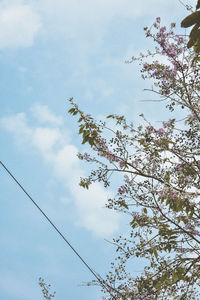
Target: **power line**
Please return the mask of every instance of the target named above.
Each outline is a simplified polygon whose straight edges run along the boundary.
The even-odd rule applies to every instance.
[[[116,297],[111,294],[110,290],[106,284],[105,285],[104,280],[99,278],[99,277],[79,254],[75,249],[69,242],[56,226],[44,212],[39,206],[33,199],[25,189],[18,181],[14,176],[2,162],[0,160],[0,163],[2,166],[7,172],[11,177],[17,184],[28,197],[36,207],[42,214],[55,230],[65,242],[73,251],[79,258],[82,262],[93,275],[95,277],[102,287],[106,288],[106,289],[113,298],[114,299],[116,299]],[[115,292],[119,293],[118,291],[113,288],[110,289],[117,291]]]

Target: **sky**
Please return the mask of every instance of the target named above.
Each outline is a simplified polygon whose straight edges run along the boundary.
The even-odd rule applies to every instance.
[[[163,105],[140,101],[152,97],[142,90],[149,85],[141,79],[138,65],[124,63],[133,56],[152,47],[152,43],[145,38],[143,28],[151,25],[157,16],[161,17],[163,25],[168,25],[172,22],[177,22],[177,31],[181,32],[179,25],[181,21],[188,13],[178,0],[142,0],[138,1],[130,0],[28,0],[0,0],[0,97],[1,105],[0,118],[1,160],[16,177],[92,268],[103,276],[109,269],[109,264],[114,258],[115,248],[104,239],[110,239],[128,230],[128,220],[104,207],[108,198],[114,196],[117,191],[112,186],[107,190],[97,182],[87,191],[78,186],[79,178],[88,173],[88,166],[77,159],[77,153],[86,149],[77,133],[77,122],[67,112],[70,107],[67,99],[73,97],[83,111],[92,115],[99,119],[111,113],[124,114],[130,120],[138,122],[138,115],[143,112],[149,120],[160,121],[167,117]],[[0,231],[0,257],[1,261],[0,276],[0,286],[1,298],[5,300],[31,300],[42,299],[42,294],[37,282],[40,276],[57,292],[55,300],[69,299],[100,300],[102,296],[99,287],[87,287],[82,284],[94,279],[85,267],[65,244],[5,171],[1,168],[0,172],[1,204]],[[140,262],[135,262],[135,273],[140,269]],[[188,4],[197,4],[191,0]]]

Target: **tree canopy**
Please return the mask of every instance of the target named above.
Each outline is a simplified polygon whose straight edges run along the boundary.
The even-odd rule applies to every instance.
[[[199,82],[200,76],[200,62],[196,59],[197,55],[192,48],[188,48],[191,37],[175,34],[175,23],[171,24],[169,29],[161,25],[161,18],[157,18],[151,28],[145,27],[146,38],[151,38],[155,44],[155,51],[142,54],[137,58],[133,57],[130,62],[139,61],[141,68],[141,75],[144,80],[150,79],[155,82],[150,91],[159,96],[165,108],[171,112],[178,108],[182,110],[184,116],[182,120],[171,118],[163,121],[161,126],[157,127],[141,115],[142,121],[139,126],[127,121],[125,116],[111,114],[101,121],[97,121],[90,115],[84,113],[73,99],[69,99],[71,106],[69,112],[73,115],[78,115],[79,133],[82,138],[82,142],[89,145],[90,151],[78,155],[80,159],[94,165],[89,176],[80,180],[80,185],[87,189],[94,182],[98,181],[103,183],[105,188],[112,184],[113,173],[123,182],[118,188],[116,197],[108,200],[107,207],[126,215],[129,220],[129,234],[113,240],[117,254],[116,261],[111,264],[111,270],[108,274],[106,280],[107,287],[104,299],[135,299],[139,300],[162,299],[197,299],[199,292],[200,280],[199,276],[200,268],[200,209],[199,205],[200,187],[200,90]],[[136,259],[144,259],[146,265],[142,273],[137,275],[129,270],[129,264]],[[182,22],[184,28],[197,23],[198,11],[192,16]],[[109,126],[111,118],[115,125]],[[199,0],[196,9],[200,8]]]

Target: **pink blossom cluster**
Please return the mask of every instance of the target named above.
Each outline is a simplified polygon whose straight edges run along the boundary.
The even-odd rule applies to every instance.
[[[194,235],[200,236],[200,231],[196,229],[194,229],[194,225],[190,224],[192,223],[187,223],[184,227],[185,231],[186,230],[192,231],[190,232]]]
[[[192,225],[188,223],[187,223],[184,228],[185,230],[192,229]]]
[[[162,94],[167,95],[170,93],[170,89],[174,86],[175,78],[176,78],[177,70],[176,69],[166,65],[161,64],[157,61],[152,62],[154,63],[144,63],[143,66],[142,72],[148,72],[149,76],[155,78],[159,80],[161,80],[159,86],[160,84],[161,92]]]
[[[124,168],[125,164],[125,162],[121,160],[119,162],[119,166],[122,170]]]
[[[180,248],[176,250],[181,253],[185,253],[186,251],[186,249],[184,248]]]
[[[157,129],[159,130],[155,130],[155,134],[156,132],[159,136],[163,136],[165,134],[165,130],[162,128]]]
[[[132,166],[137,168],[139,164],[138,160],[136,159],[131,161]]]
[[[166,32],[166,26],[160,27],[160,18],[157,18],[155,24],[154,22],[154,27],[159,30],[155,36],[155,39],[156,41],[160,46],[162,50],[161,54],[166,55],[170,58],[175,58],[180,54],[183,52],[183,45],[185,42],[183,37],[178,35],[173,36],[173,38],[174,42],[170,42],[170,33]]]
[[[148,161],[150,161],[150,155],[148,155],[144,158]]]
[[[166,65],[160,64],[157,60],[152,63],[144,63],[143,66],[142,72],[147,72],[150,77],[159,80],[158,85],[161,89],[160,91],[162,95],[169,95],[171,88],[175,88],[175,81],[177,74],[178,70],[183,70],[187,68],[187,64],[185,64],[180,60],[178,59],[179,55],[183,53],[183,50],[185,46],[185,41],[183,37],[178,35],[174,35],[172,31],[166,32],[166,26],[160,27],[160,18],[158,17],[153,25],[158,31],[156,34],[152,34],[148,28],[145,28],[146,32],[146,36],[150,36],[154,38],[154,39],[159,45],[161,49],[160,51],[156,50],[162,55],[167,56],[170,62],[170,65]]]
[[[166,134],[165,130],[162,128],[156,129],[152,126],[147,126],[146,128],[148,132],[150,132],[160,135],[158,136],[162,136]],[[164,122],[163,125],[164,128],[166,128],[171,124],[168,122]]]
[[[100,138],[99,137],[98,142],[94,147],[93,150],[97,151],[97,154],[102,157],[106,158],[110,162],[119,162],[119,159],[114,155],[112,151],[111,151],[107,148],[106,143],[104,138]]]
[[[188,174],[185,178],[185,181],[191,181],[192,179],[193,178],[189,175]]]
[[[163,126],[164,128],[168,128],[170,126],[170,122],[163,122]]]
[[[142,294],[142,295],[134,297],[134,299],[132,296],[131,300],[133,299],[134,300],[151,300],[155,299],[155,296],[154,295],[150,296],[145,295],[147,294]]]
[[[146,128],[149,132],[153,132],[154,131],[154,127],[152,126],[147,126]]]
[[[147,63],[147,62],[143,64],[143,71],[152,72],[151,75],[151,76],[156,78],[157,79],[163,78],[163,77],[167,78],[171,78],[176,76],[176,70],[171,70],[173,69],[169,66],[162,64],[161,64],[156,60],[151,63]]]
[[[178,197],[178,193],[176,192],[172,192],[171,191],[170,196],[172,199],[172,200],[176,200]]]
[[[133,178],[132,180],[128,175],[124,175],[124,179],[126,183],[130,186],[131,186],[133,182]]]
[[[161,190],[160,192],[159,190],[159,195],[163,197],[169,197],[173,200],[174,200],[178,199],[179,195],[179,193],[175,191],[173,191],[167,190],[169,191],[165,190]]]
[[[140,217],[140,216],[139,212],[133,212],[132,214],[135,219],[139,219]]]
[[[90,159],[90,155],[86,152],[84,154],[78,153],[78,155],[77,155],[80,160],[89,160]]]
[[[198,120],[199,119],[199,115],[196,113],[197,114],[193,114],[195,113],[188,115],[188,119],[191,120]]]
[[[118,193],[122,195],[122,194],[126,193],[126,186],[124,185],[120,186],[118,189]]]
[[[196,230],[194,230],[193,233],[195,235],[200,236],[200,231]]]
[[[180,173],[183,173],[182,166],[183,165],[179,164],[176,166],[176,170]]]
[[[119,162],[119,159],[111,152],[113,151],[108,150],[104,152],[105,151],[100,150],[98,153],[99,156],[101,156],[105,158],[110,162]]]

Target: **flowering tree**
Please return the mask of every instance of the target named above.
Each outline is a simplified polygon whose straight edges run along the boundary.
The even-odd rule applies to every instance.
[[[200,187],[200,91],[200,63],[195,52],[187,47],[188,37],[175,34],[175,24],[172,24],[168,31],[161,23],[158,17],[151,28],[145,28],[146,37],[153,39],[155,45],[155,51],[142,54],[137,58],[132,58],[130,62],[138,60],[141,66],[142,79],[152,79],[155,83],[150,91],[156,93],[165,104],[167,109],[171,112],[178,108],[182,109],[184,116],[183,120],[178,122],[175,118],[163,121],[162,126],[158,129],[142,115],[143,120],[142,125],[136,126],[132,123],[127,122],[124,116],[110,115],[106,117],[116,123],[114,128],[109,126],[109,120],[97,122],[92,116],[83,113],[73,99],[69,100],[72,106],[69,112],[73,115],[79,115],[79,133],[82,137],[82,143],[88,143],[92,149],[88,153],[78,154],[79,158],[95,165],[96,167],[87,178],[81,178],[80,185],[87,189],[95,181],[103,182],[105,187],[110,186],[114,173],[122,182],[118,189],[116,197],[108,200],[107,207],[127,215],[130,220],[130,229],[129,236],[122,236],[113,240],[118,254],[115,262],[111,264],[112,268],[106,277],[107,289],[104,299],[197,299],[200,283],[200,209],[199,205]],[[128,271],[129,263],[137,258],[146,262],[143,272],[137,276]],[[167,63],[161,63],[161,59]]]

